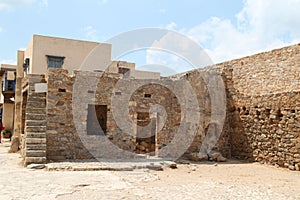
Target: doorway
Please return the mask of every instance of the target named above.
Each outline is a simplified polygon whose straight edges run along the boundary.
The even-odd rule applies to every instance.
[[[151,118],[148,112],[138,112],[137,115],[137,125],[136,144],[136,153],[143,154],[150,153],[150,155],[155,155],[156,151],[156,118]]]
[[[26,109],[28,96],[28,92],[26,91],[24,92],[23,93],[22,97],[21,112],[21,134],[25,134],[25,127],[26,113]]]
[[[87,134],[90,135],[105,135],[107,132],[107,105],[99,105],[89,104],[88,106],[87,125]]]

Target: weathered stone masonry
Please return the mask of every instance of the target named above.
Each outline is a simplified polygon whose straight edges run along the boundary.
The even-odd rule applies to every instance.
[[[251,158],[259,162],[282,166],[292,169],[298,168],[300,164],[300,116],[299,112],[300,106],[300,92],[292,92],[288,93],[282,93],[256,96],[252,97],[247,97],[241,98],[237,103],[236,118],[233,122],[233,127],[236,131],[234,136],[236,139],[233,144],[233,155],[242,157]]]
[[[167,85],[170,89],[158,84],[147,84],[140,87],[133,93],[129,100],[129,104],[116,109],[123,109],[128,106],[130,116],[133,122],[143,127],[151,122],[149,111],[152,105],[159,105],[165,109],[166,115],[165,122],[157,134],[155,138],[141,139],[138,135],[140,131],[137,129],[129,129],[133,132],[127,133],[122,131],[118,126],[112,113],[111,97],[114,95],[118,98],[122,98],[123,94],[121,94],[117,91],[114,91],[116,84],[120,79],[121,74],[107,74],[87,72],[75,72],[75,76],[69,76],[66,70],[51,69],[47,75],[48,88],[47,97],[47,159],[54,160],[77,159],[88,159],[93,157],[84,146],[78,134],[88,134],[88,117],[89,105],[95,105],[106,106],[107,113],[105,127],[105,138],[107,138],[115,145],[124,150],[139,153],[152,153],[153,156],[157,150],[163,148],[171,142],[177,132],[181,118],[181,114],[180,105],[176,97],[171,91],[176,87],[181,87],[172,82],[164,80],[163,84]],[[186,153],[187,157],[190,153],[195,153],[199,152],[204,136],[203,134],[208,125],[209,115],[210,113],[201,108],[201,116],[208,115],[208,117],[204,117],[200,118],[198,130],[194,141]],[[207,100],[207,95],[205,91],[200,89],[206,86],[200,80],[197,84],[199,88],[199,100],[203,106]],[[158,115],[156,120],[161,123],[163,117],[159,110]],[[94,149],[96,152],[98,147],[89,146],[89,150]],[[139,84],[134,80],[130,80],[129,84]],[[130,85],[123,85],[122,91]],[[121,113],[125,112],[124,109],[116,112]],[[92,141],[87,145],[93,145]],[[105,153],[109,152],[108,148]]]
[[[47,161],[46,152],[46,92],[36,92],[36,84],[45,83],[45,79],[43,75],[30,75],[23,81],[23,87],[22,94],[23,92],[22,109],[22,121],[21,125],[22,139],[22,153],[24,160],[25,165],[32,163],[43,163]]]
[[[225,74],[228,93],[227,99],[228,107],[227,115],[229,128],[231,151],[233,157],[244,158],[270,164],[289,168],[299,170],[300,138],[300,131],[299,127],[300,119],[300,110],[299,112],[300,99],[299,95],[300,89],[300,44],[283,48],[223,63],[216,66],[216,70]]]
[[[178,79],[185,79],[189,81],[196,94],[201,116],[197,133],[194,140],[184,156],[188,158],[193,154],[199,152],[207,130],[209,126],[218,126],[218,122],[212,125],[210,121],[211,109],[211,104],[208,91],[204,81],[199,76],[199,72],[204,74],[208,71],[216,71],[222,75],[226,89],[227,99],[226,117],[221,136],[214,148],[228,158],[233,157],[287,167],[292,170],[299,170],[300,160],[300,110],[300,44],[219,64],[199,71],[198,70],[187,72],[174,77]],[[123,94],[114,90],[118,80],[122,79],[122,74],[107,74],[87,72],[75,72],[75,76],[69,76],[67,71],[55,69],[49,71],[46,77],[48,89],[46,98],[41,94],[36,94],[47,101],[46,110],[42,112],[44,101],[38,100],[41,104],[41,108],[32,111],[40,113],[35,117],[43,122],[43,112],[46,117],[46,139],[40,139],[42,144],[46,143],[47,148],[46,160],[87,159],[93,157],[83,144],[78,135],[87,131],[87,120],[89,109],[93,108],[107,111],[107,116],[98,120],[106,121],[104,136],[117,146],[127,151],[139,153],[149,153],[168,144],[176,132],[182,113],[177,97],[170,91],[174,89],[171,84],[166,83],[171,89],[165,88],[157,84],[149,84],[140,88],[133,93],[128,105],[131,119],[138,124],[149,124],[154,117],[147,113],[153,104],[158,104],[165,108],[166,112],[170,114],[167,118],[165,125],[157,135],[154,144],[152,139],[144,140],[137,139],[137,133],[129,134],[123,133],[117,125],[112,114],[111,96],[122,98]],[[28,128],[23,136],[27,139],[30,134],[25,133],[36,131],[34,136],[42,137],[43,123],[40,129],[35,129],[27,123]],[[27,114],[30,108],[34,90],[28,90],[28,103],[25,107]],[[23,152],[27,151],[28,143],[27,141],[23,143]],[[29,86],[34,84],[33,80],[29,81]],[[81,124],[74,124],[74,119]],[[157,118],[162,114],[158,112]],[[74,100],[77,104],[74,108]],[[135,84],[134,80],[130,84]],[[83,112],[74,112],[78,110]]]

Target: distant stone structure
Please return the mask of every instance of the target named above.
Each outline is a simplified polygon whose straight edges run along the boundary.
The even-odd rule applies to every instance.
[[[177,157],[196,160],[203,158],[224,161],[223,157],[243,159],[280,166],[299,171],[300,165],[300,44],[295,45],[226,62],[212,66],[167,77],[160,77],[159,73],[144,72],[135,70],[133,63],[113,61],[111,67],[105,71],[85,71],[71,67],[59,69],[47,69],[45,73],[37,74],[28,73],[24,78],[20,76],[16,84],[20,86],[16,96],[16,103],[17,113],[15,124],[21,136],[21,149],[25,165],[50,161],[59,161],[69,159],[92,159],[96,156],[105,158],[111,155],[122,158],[122,154],[110,147],[114,146],[123,151],[152,156],[165,157],[177,150],[163,151],[165,147],[171,144],[178,133],[185,134],[187,138],[181,138],[177,147],[185,152]],[[218,93],[221,85],[225,85],[226,99],[224,126],[220,120],[210,121],[213,111],[210,92]],[[196,106],[189,101],[180,104],[182,97],[189,97],[187,92],[180,82],[182,80],[188,81],[195,95]],[[221,82],[216,81],[211,91],[208,90],[207,80],[203,80],[211,73],[216,73],[222,77]],[[184,110],[191,110],[198,114],[200,118],[190,118]],[[197,131],[191,131],[180,127],[182,120]],[[120,99],[129,104],[124,106],[113,105],[114,100]],[[59,59],[63,61],[65,57],[54,57],[50,53],[47,58]],[[147,77],[154,81],[139,85]],[[103,147],[95,142],[96,138],[103,140]],[[129,85],[133,85],[136,89],[130,94]],[[122,79],[127,79],[127,83],[117,84]],[[31,66],[30,71],[40,71]],[[184,149],[184,143],[189,145]],[[36,38],[42,40],[41,35]],[[116,86],[122,89],[117,91]],[[111,59],[106,57],[107,62]],[[178,91],[175,95],[174,90]]]

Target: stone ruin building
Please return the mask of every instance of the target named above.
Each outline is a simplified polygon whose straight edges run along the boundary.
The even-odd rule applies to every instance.
[[[216,152],[220,152],[224,157],[255,161],[300,171],[300,44],[299,44],[226,62],[198,70],[194,70],[169,77],[161,77],[159,73],[144,72],[135,70],[133,63],[113,61],[107,71],[83,71],[76,68],[63,67],[69,61],[67,56],[56,50],[48,54],[36,56],[33,49],[33,57],[28,56],[26,52],[18,52],[18,59],[16,85],[14,136],[20,140],[20,146],[25,165],[32,163],[43,163],[49,161],[59,161],[71,159],[93,159],[96,152],[101,158],[103,149],[93,143],[95,137],[101,136],[119,149],[134,153],[160,157],[163,153],[162,149],[170,144],[180,129],[180,121],[186,116],[180,103],[180,98],[187,95],[184,90],[180,90],[181,84],[177,84],[173,81],[187,80],[195,93],[198,108],[196,112],[200,114],[192,139],[183,154],[177,157],[195,160],[199,159],[199,153],[206,137],[213,134],[217,129],[222,129],[217,141],[211,149]],[[214,89],[218,90],[220,85],[224,84],[226,95],[226,110],[223,127],[218,121],[212,122],[211,118],[213,111],[211,107],[211,101],[205,77],[211,73],[220,75],[222,83],[217,81]],[[130,96],[116,89],[118,82],[124,79],[137,88]],[[125,112],[134,123],[128,129],[131,133],[122,130],[115,119],[123,119]],[[43,70],[34,69],[39,65],[33,64],[35,57],[43,56],[44,60],[48,59],[48,67]],[[35,36],[33,42],[39,43],[43,40],[55,40],[58,44],[79,41]],[[119,107],[115,115],[112,110],[118,108],[111,99],[127,99],[128,105]],[[49,57],[62,64],[61,68],[55,67],[49,67]],[[144,78],[156,81],[146,83],[138,86]],[[81,41],[80,45],[97,45]],[[117,86],[126,90],[127,84]],[[142,127],[149,127],[146,132]],[[107,56],[110,53],[108,44]],[[179,93],[174,95],[175,88]],[[105,62],[110,62],[110,56]],[[165,84],[158,84],[161,80]],[[190,137],[187,130],[186,136]],[[105,149],[108,153],[111,149]]]

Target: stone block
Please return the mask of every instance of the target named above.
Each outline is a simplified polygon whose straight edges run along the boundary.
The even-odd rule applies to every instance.
[[[30,113],[26,113],[26,120],[46,120],[46,114],[42,114]]]
[[[44,150],[26,150],[26,157],[46,157],[46,151]]]
[[[46,138],[26,138],[26,145],[29,144],[46,144]]]
[[[42,132],[27,132],[26,135],[27,138],[46,138],[46,134],[44,132],[40,133]]]
[[[46,144],[26,144],[26,149],[29,150],[46,150],[47,146],[46,148]]]
[[[25,129],[26,132],[46,132],[46,126],[26,126]]]
[[[26,166],[30,164],[34,164],[32,163],[37,164],[46,163],[46,159],[47,161],[46,157],[25,157],[24,164]]]

